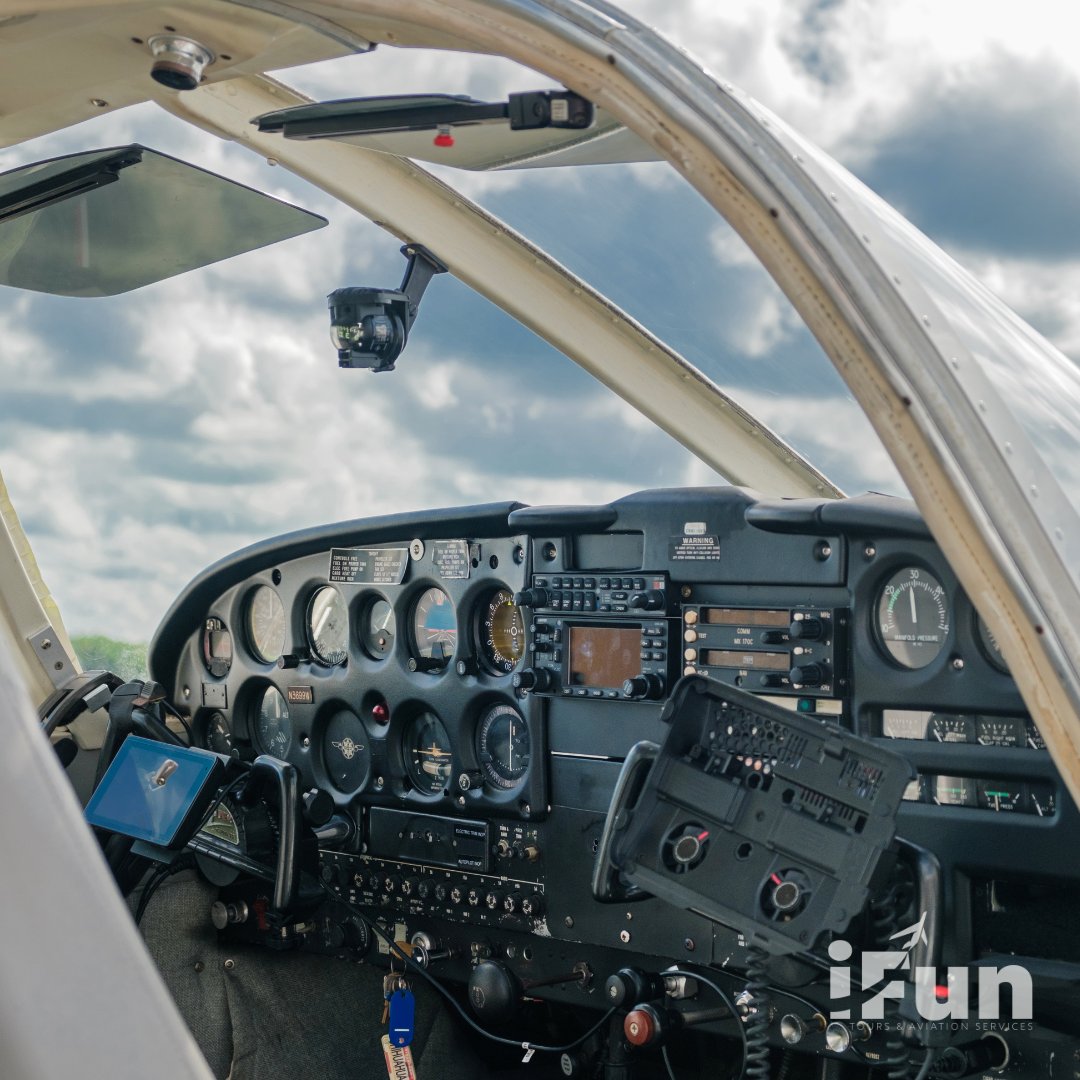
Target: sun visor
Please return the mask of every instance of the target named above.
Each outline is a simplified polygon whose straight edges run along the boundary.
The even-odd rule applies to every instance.
[[[487,171],[660,160],[652,148],[604,111],[588,103],[588,126],[569,123],[564,127],[558,118],[562,99],[584,100],[566,92],[541,91],[528,94],[513,94],[507,102],[486,102],[463,96],[431,94],[349,99],[300,106],[260,116],[254,121],[262,132],[279,132],[289,139],[330,139],[410,159],[472,171]]]
[[[119,294],[323,227],[327,219],[138,144],[123,147],[81,153],[24,166],[0,176],[0,285],[78,298]]]

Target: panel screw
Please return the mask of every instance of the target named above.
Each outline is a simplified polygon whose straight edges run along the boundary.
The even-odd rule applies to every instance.
[[[194,969],[196,973],[200,973],[204,971],[205,966],[202,961],[196,961],[194,965]]]
[[[51,640],[47,638],[42,640],[41,645],[41,650],[47,650],[51,648],[52,644]]]
[[[688,599],[692,596],[692,591],[691,586],[683,585],[680,590],[681,597],[684,599]]]
[[[866,559],[873,559],[876,555],[876,550],[875,546],[871,544],[867,544],[864,548],[863,554]]]
[[[696,947],[695,943],[693,939],[688,937],[689,938],[684,939],[684,948],[688,951],[694,951]]]
[[[962,657],[955,657],[952,661],[952,668],[957,671],[963,670],[965,665],[964,661]]]
[[[631,938],[630,932],[626,930],[622,930],[619,934],[619,938],[622,943],[626,944],[630,942]]]
[[[226,971],[230,971],[234,969],[235,964],[234,960],[230,959],[225,959],[223,966]]]
[[[568,928],[572,928],[574,925],[574,920],[572,916],[569,915],[564,918],[564,925]]]

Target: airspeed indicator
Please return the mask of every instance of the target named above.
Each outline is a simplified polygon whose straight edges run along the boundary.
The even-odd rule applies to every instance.
[[[879,639],[888,656],[900,666],[913,670],[924,668],[934,661],[945,649],[949,632],[949,616],[948,597],[942,584],[928,571],[913,566],[899,571],[888,580],[880,592],[876,609]]]

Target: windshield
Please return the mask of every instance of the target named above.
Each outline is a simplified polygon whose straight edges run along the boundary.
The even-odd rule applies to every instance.
[[[326,339],[325,294],[345,284],[397,286],[403,265],[392,238],[302,181],[144,105],[13,148],[3,158],[7,167],[93,146],[140,141],[330,217],[327,230],[113,300],[71,301],[0,290],[8,412],[0,464],[50,585],[74,629],[146,637],[181,584],[214,558],[263,536],[323,521],[416,507],[514,498],[532,502],[603,502],[640,487],[718,482],[723,479],[555,351],[449,275],[434,281],[396,374],[339,372]],[[643,163],[477,175],[434,167],[441,177],[530,237],[628,311],[770,426],[846,491],[905,491],[882,446],[796,313],[738,238],[668,165]],[[734,8],[723,16],[694,14],[713,33],[672,33],[723,53],[725,70],[777,104],[856,166],[873,173],[882,158],[852,136],[876,102],[852,66],[859,41],[839,42],[831,18],[803,28],[814,47],[782,47],[786,83],[778,74],[762,28]],[[370,55],[283,73],[282,78],[319,100],[361,93],[458,93],[488,100],[551,83],[504,60],[383,48]],[[834,107],[818,119],[798,90]],[[892,100],[893,130],[901,132],[905,103]],[[844,86],[862,96],[841,110]],[[875,29],[861,24],[855,37],[864,42]],[[99,601],[117,583],[115,606]],[[983,46],[1001,47],[991,26]]]

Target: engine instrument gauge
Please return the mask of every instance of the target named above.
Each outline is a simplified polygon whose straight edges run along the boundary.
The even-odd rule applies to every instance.
[[[383,659],[392,653],[396,630],[396,618],[394,610],[389,601],[381,597],[377,597],[365,605],[362,611],[359,630],[360,642],[366,653],[376,660]]]
[[[260,585],[250,595],[247,602],[245,621],[248,643],[254,656],[259,660],[268,664],[275,663],[284,651],[286,625],[284,608],[276,591],[268,585]]]
[[[927,740],[945,743],[952,743],[971,744],[976,742],[976,729],[974,719],[966,715],[935,714],[931,717],[927,732]]]
[[[323,586],[314,593],[308,605],[307,620],[307,631],[309,643],[313,657],[322,664],[332,667],[344,663],[347,657],[348,639],[348,616],[345,604],[339,592],[331,586]]]
[[[456,649],[457,639],[456,611],[453,603],[445,592],[437,587],[431,587],[421,594],[414,607],[412,621],[412,634],[417,658],[432,661],[434,667],[444,667],[452,657]]]
[[[255,739],[261,751],[284,760],[292,746],[292,730],[290,714],[285,699],[275,687],[269,685],[259,700],[258,710],[255,719]]]
[[[987,660],[996,668],[1005,674],[1009,673],[1008,665],[1003,656],[999,645],[989,628],[981,617],[977,615],[976,622],[976,629],[978,641]]]
[[[1026,793],[1024,784],[1000,779],[975,780],[979,807],[997,812],[1014,812],[1022,809]]]
[[[241,819],[237,817],[227,802],[222,802],[216,806],[209,818],[199,831],[223,841],[239,849],[243,849],[243,836],[241,828]]]
[[[206,748],[216,753],[227,755],[232,755],[234,751],[232,740],[231,731],[225,714],[219,711],[215,711],[208,717],[204,742]]]
[[[360,718],[349,709],[342,709],[333,716],[327,725],[323,740],[323,758],[328,776],[334,787],[345,795],[359,791],[367,782],[371,766],[370,740]]]
[[[407,774],[415,787],[424,794],[439,794],[446,789],[452,774],[452,750],[450,740],[442,721],[432,712],[422,712],[411,721],[406,732],[404,747],[404,762]]]
[[[216,677],[223,677],[230,672],[232,660],[232,638],[224,623],[216,617],[208,617],[204,624],[202,650],[204,663],[210,674]]]
[[[526,721],[516,709],[507,704],[497,704],[486,711],[481,718],[477,730],[477,756],[485,779],[495,787],[505,790],[511,789],[519,785],[528,772],[530,761],[530,733]]]
[[[924,668],[935,660],[945,649],[949,631],[949,606],[945,589],[933,575],[924,569],[907,567],[894,574],[880,591],[876,608],[880,641],[888,656],[901,666],[913,670]]]
[[[933,781],[933,802],[939,805],[946,805],[968,807],[973,807],[977,805],[976,782],[968,778],[953,776],[937,776]]]
[[[977,742],[981,745],[993,746],[1024,747],[1026,734],[1023,718],[1015,717],[1002,717],[985,716],[977,718]]]
[[[481,610],[478,632],[480,651],[487,666],[497,674],[510,674],[522,659],[525,649],[525,631],[524,620],[520,608],[514,604],[509,590],[501,588],[490,595]]]

